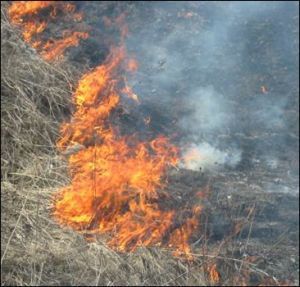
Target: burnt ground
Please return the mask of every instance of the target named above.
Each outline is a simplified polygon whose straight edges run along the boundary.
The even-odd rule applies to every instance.
[[[190,240],[196,259],[215,257],[221,278],[220,285],[258,284],[273,277],[269,284],[288,284],[299,285],[299,91],[298,69],[299,49],[298,31],[299,18],[293,2],[273,13],[245,20],[245,15],[239,13],[231,24],[234,28],[231,40],[224,43],[222,36],[216,45],[225,45],[230,54],[217,50],[212,62],[205,62],[205,48],[203,59],[194,51],[188,51],[189,58],[187,66],[181,67],[181,62],[173,62],[172,47],[183,55],[190,43],[183,45],[185,34],[192,37],[213,27],[215,20],[222,16],[223,3],[189,2],[171,6],[167,3],[130,2],[90,3],[78,2],[87,15],[87,24],[97,28],[92,37],[79,47],[70,49],[69,58],[75,66],[97,66],[106,56],[111,39],[104,30],[101,16],[116,16],[127,10],[131,35],[139,35],[128,46],[141,62],[133,88],[141,98],[141,104],[132,108],[131,114],[119,119],[125,133],[134,132],[138,129],[145,138],[161,133],[174,136],[177,144],[188,142],[195,129],[183,128],[179,123],[181,118],[190,112],[190,106],[185,106],[190,86],[196,82],[201,86],[213,85],[215,90],[226,97],[226,102],[234,107],[227,116],[231,123],[228,127],[197,134],[198,141],[217,141],[219,148],[225,148],[233,144],[242,150],[241,160],[235,167],[221,166],[211,171],[172,170],[168,176],[169,185],[165,189],[171,197],[161,204],[167,208],[181,209],[188,217],[191,206],[199,203],[204,209],[199,218],[200,228]],[[68,230],[64,230],[53,221],[51,215],[51,194],[57,192],[56,187],[39,190],[38,183],[29,191],[4,183],[3,188],[4,229],[6,235],[3,240],[5,248],[3,280],[7,285],[38,284],[83,285],[92,284],[149,284],[208,285],[197,277],[200,261],[190,264],[190,269],[172,257],[162,252],[143,250],[135,255],[114,253],[102,244],[96,245],[86,243],[82,236]],[[180,30],[178,42],[167,45],[167,56],[146,60],[145,46],[134,48],[137,39],[146,46],[150,54],[156,54],[149,44],[164,45],[163,39],[176,30]],[[63,166],[61,174],[65,174],[65,167],[60,158],[49,158],[49,176],[56,172],[55,168]],[[258,117],[282,99],[286,99],[280,106],[281,111]],[[226,60],[233,55],[239,55],[238,63],[231,67]],[[175,81],[168,73],[179,66],[184,72],[175,75]],[[163,268],[151,273],[153,261],[163,264]],[[151,116],[152,120],[147,127],[143,121],[144,116]],[[267,86],[268,93],[261,93],[261,85]],[[156,81],[160,78],[166,79],[171,84]],[[193,16],[181,17],[188,12],[194,12]],[[201,198],[194,195],[199,191],[204,193]],[[48,173],[41,176],[46,181]],[[88,281],[95,277],[95,281]]]
[[[299,28],[299,15],[294,9],[297,3],[286,5],[281,1],[277,7],[268,6],[270,13],[260,14],[256,12],[248,18],[246,14],[230,12],[224,16],[222,10],[228,3],[187,2],[186,4],[170,5],[161,3],[156,5],[139,4],[135,11],[135,17],[131,15],[131,27],[145,45],[129,39],[129,47],[131,42],[143,50],[133,49],[140,61],[140,69],[137,73],[138,80],[133,82],[135,90],[141,92],[142,102],[138,109],[141,115],[149,115],[153,120],[147,127],[142,124],[138,125],[139,129],[144,132],[175,135],[175,140],[179,145],[194,139],[215,143],[223,150],[231,146],[239,147],[242,152],[241,159],[235,167],[223,166],[217,167],[212,171],[201,171],[181,170],[170,176],[168,190],[173,199],[173,203],[168,202],[174,209],[186,211],[196,203],[203,205],[204,210],[199,231],[191,241],[196,253],[201,253],[204,245],[210,250],[217,249],[220,255],[245,261],[251,257],[257,268],[282,281],[289,279],[295,284],[299,284],[299,112]],[[181,119],[195,110],[188,103],[193,86],[213,86],[216,91],[224,96],[225,100],[220,101],[219,105],[227,104],[233,108],[225,111],[224,121],[229,123],[216,128],[209,114],[202,120],[212,121],[212,127],[192,120],[182,128]],[[207,44],[214,52],[207,52],[204,41],[211,41],[210,37],[200,37],[208,31],[218,35],[214,38],[216,46]],[[224,271],[222,284],[226,284],[226,262],[220,260],[218,266]],[[223,38],[222,24],[230,26],[227,37]],[[255,275],[251,275],[248,284],[259,284],[259,280]],[[238,262],[232,269],[239,278],[240,266]],[[196,198],[194,193],[205,190],[203,198]],[[197,36],[202,41],[197,49],[190,48],[197,42]],[[190,12],[188,19],[177,16]],[[218,118],[218,102],[215,117]],[[131,122],[126,121],[126,130]],[[268,91],[261,91],[263,85]]]
[[[283,184],[284,178],[273,171],[268,174],[265,169],[258,169],[251,172],[229,171],[220,171],[215,174],[185,170],[181,170],[169,178],[170,183],[169,190],[174,198],[174,208],[185,210],[197,203],[205,208],[200,216],[200,227],[191,239],[191,244],[193,248],[193,252],[199,255],[204,254],[213,254],[219,256],[218,269],[225,285],[228,278],[228,268],[231,268],[230,274],[239,278],[240,285],[245,276],[240,272],[243,261],[252,263],[261,272],[250,274],[246,284],[260,284],[262,280],[261,276],[267,274],[282,282],[288,279],[290,284],[298,284],[299,268],[299,198],[297,182],[287,185]],[[199,198],[195,197],[195,193],[202,190],[203,196]],[[238,262],[230,262],[229,257]]]

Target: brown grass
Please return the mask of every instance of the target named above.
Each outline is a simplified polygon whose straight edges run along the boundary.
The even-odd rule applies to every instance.
[[[173,258],[168,251],[163,251],[156,249],[139,249],[137,253],[119,254],[106,247],[100,240],[89,244],[81,235],[69,230],[60,228],[53,220],[50,213],[51,209],[51,196],[56,189],[22,190],[5,182],[2,186],[3,194],[3,230],[1,263],[2,267],[2,285],[20,285],[24,286],[41,285],[139,285],[199,285],[203,285],[203,278],[197,265],[191,267]],[[14,210],[9,209],[14,206]]]
[[[70,91],[71,85],[74,81],[74,74],[66,63],[51,65],[42,60],[35,51],[25,45],[19,35],[7,20],[2,3],[1,12],[1,119],[1,171],[2,179],[17,183],[21,181],[25,184],[31,185],[33,177],[35,182],[39,176],[56,180],[60,177],[58,169],[49,170],[51,165],[57,165],[58,160],[55,151],[55,143],[58,133],[58,126],[68,110],[70,99]],[[48,172],[57,173],[49,176]]]
[[[252,262],[235,258],[232,250],[243,247],[234,245],[233,238],[234,234],[210,247],[203,234],[196,242],[194,262],[189,262],[173,257],[169,250],[154,248],[139,248],[136,253],[121,254],[109,249],[104,243],[103,237],[97,237],[95,242],[87,242],[82,235],[57,225],[51,213],[53,196],[57,190],[68,181],[65,162],[55,149],[59,125],[69,114],[72,85],[76,84],[77,75],[67,61],[56,64],[49,64],[42,60],[33,50],[26,46],[15,29],[7,21],[4,2],[1,6],[1,118],[1,173],[2,177],[1,188],[1,285],[16,286],[63,285],[69,286],[88,285],[202,285],[237,285],[246,284],[251,272],[261,279],[267,278],[272,285],[281,283],[272,279],[269,275]],[[251,226],[253,219],[250,212],[243,225]],[[213,269],[214,278],[210,278],[208,271]],[[220,283],[216,272],[220,272]]]
[[[43,285],[150,285],[198,284],[204,281],[200,272],[192,273],[188,266],[173,258],[168,251],[160,251],[156,249],[140,249],[136,254],[118,254],[105,246],[100,240],[90,244],[79,234],[67,229],[63,229],[56,224],[51,214],[52,197],[56,190],[68,181],[65,163],[55,149],[59,125],[69,113],[72,84],[76,83],[76,76],[66,61],[56,64],[48,64],[38,56],[34,50],[24,44],[18,32],[7,20],[4,3],[1,8],[1,86],[2,90],[1,101],[1,171],[2,175],[1,190],[2,195],[1,202],[1,265],[1,285],[20,285],[24,286]]]

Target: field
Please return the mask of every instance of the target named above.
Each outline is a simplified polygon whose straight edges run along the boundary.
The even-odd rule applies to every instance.
[[[1,2],[1,272],[1,285],[6,286],[38,286],[42,285],[85,286],[127,285],[260,286],[299,286],[299,16],[295,2],[277,4],[261,18],[255,8],[247,21],[230,4],[214,1],[210,3],[201,2],[173,3],[157,2],[89,2],[85,5],[80,2],[77,9],[83,9],[86,15],[83,25],[93,27],[90,38],[69,49],[63,59],[54,63],[44,60],[37,51],[25,43],[19,30],[11,24],[7,12],[9,2]],[[216,150],[242,150],[238,161],[233,164],[227,160],[219,164],[214,156],[209,166],[190,169],[185,166],[169,168],[162,178],[168,183],[161,191],[162,199],[159,205],[162,210],[182,210],[171,229],[182,222],[196,203],[202,208],[197,229],[189,239],[193,260],[175,256],[166,246],[140,247],[133,252],[119,252],[106,245],[110,235],[94,233],[84,230],[76,231],[69,226],[59,224],[53,214],[57,192],[71,182],[67,155],[58,151],[56,144],[60,136],[59,126],[75,112],[71,99],[81,76],[103,62],[108,53],[108,47],[117,36],[117,32],[109,34],[100,24],[102,17],[114,17],[126,11],[129,30],[127,46],[129,52],[135,53],[139,63],[137,74],[128,80],[140,98],[141,104],[115,111],[114,119],[123,134],[139,132],[144,140],[151,134],[167,134],[177,146],[184,147],[190,142],[215,144]],[[202,94],[204,122],[200,115],[194,116],[195,99],[194,92],[199,85]],[[219,30],[228,15],[233,12],[234,17],[226,33]],[[199,30],[206,42],[198,47],[195,38]],[[46,36],[55,34],[57,27],[52,23],[45,32]],[[144,129],[143,121],[147,115],[152,120]],[[223,33],[232,35],[231,41],[222,38]],[[234,9],[226,11],[227,4]]]

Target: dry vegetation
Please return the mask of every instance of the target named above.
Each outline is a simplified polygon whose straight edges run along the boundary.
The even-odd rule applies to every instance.
[[[54,145],[58,130],[58,125],[67,109],[70,98],[70,86],[72,82],[72,74],[66,63],[61,63],[62,67],[58,66],[50,65],[44,61],[36,54],[34,50],[26,46],[18,34],[11,26],[7,20],[2,7],[1,24],[1,103],[2,107],[1,111],[2,127],[1,166],[2,178],[4,181],[8,180],[15,183],[22,181],[22,184],[26,184],[32,186],[37,183],[38,176],[42,180],[46,178],[54,180],[60,176],[59,170],[53,169],[50,171],[49,166],[57,164]]]
[[[67,61],[54,65],[46,63],[31,49],[24,44],[19,35],[9,24],[2,6],[1,31],[1,119],[1,173],[2,177],[1,188],[2,197],[1,202],[1,284],[14,286],[59,285],[214,285],[225,285],[258,284],[262,282],[269,285],[297,284],[297,282],[277,280],[264,270],[264,265],[259,265],[254,258],[260,255],[242,259],[238,251],[253,247],[250,237],[253,217],[250,212],[253,202],[249,200],[243,223],[239,230],[235,230],[225,239],[213,241],[211,245],[202,237],[194,243],[196,251],[194,262],[188,262],[173,257],[169,251],[156,248],[139,249],[136,253],[121,254],[109,249],[103,242],[103,238],[97,237],[96,242],[89,242],[80,234],[57,225],[51,214],[51,203],[56,190],[68,181],[65,162],[55,149],[59,123],[68,115],[72,86],[76,83],[77,75]],[[244,249],[232,239],[240,232],[242,225],[250,226],[250,230],[246,236]],[[220,273],[221,281],[208,276],[208,272],[215,263]],[[217,211],[209,207],[207,213]],[[281,252],[278,243],[275,247]]]
[[[100,242],[90,244],[80,235],[72,231],[64,230],[56,224],[51,215],[51,200],[55,191],[68,180],[64,161],[57,153],[55,147],[59,124],[67,113],[70,102],[72,85],[75,81],[74,73],[65,61],[57,65],[50,65],[39,57],[34,51],[24,44],[18,33],[9,23],[5,14],[5,7],[1,8],[1,93],[1,168],[2,176],[1,191],[2,195],[1,206],[1,263],[2,285],[19,285],[23,286],[44,285],[112,285],[121,284],[125,285],[150,284],[197,284],[204,281],[199,272],[191,273],[188,266],[158,250],[140,250],[135,254],[120,255],[109,249]]]

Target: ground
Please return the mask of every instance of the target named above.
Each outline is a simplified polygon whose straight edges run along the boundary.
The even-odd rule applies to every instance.
[[[96,26],[94,36],[77,49],[70,49],[64,62],[52,66],[40,59],[35,51],[26,46],[4,16],[1,21],[2,94],[1,99],[1,167],[1,281],[2,285],[64,285],[68,286],[79,285],[253,285],[299,285],[299,124],[298,33],[299,17],[294,6],[294,2],[277,10],[266,17],[260,16],[245,20],[246,15],[237,13],[229,26],[233,27],[231,41],[224,41],[222,33],[217,31],[228,16],[222,16],[226,6],[213,0],[212,4],[191,2],[167,6],[171,3],[130,2],[120,3],[90,2],[84,9],[88,16],[85,24]],[[170,197],[161,203],[162,207],[188,211],[196,202],[204,208],[199,217],[199,228],[190,241],[194,258],[190,261],[173,256],[170,250],[158,247],[140,248],[132,253],[115,252],[106,245],[106,235],[95,235],[90,241],[84,232],[79,233],[58,224],[53,216],[53,199],[60,188],[69,182],[66,160],[55,148],[59,124],[70,116],[70,103],[71,91],[84,69],[98,65],[105,58],[110,37],[102,28],[100,17],[105,16],[117,16],[125,10],[128,14],[130,33],[128,43],[129,51],[134,51],[141,62],[134,89],[142,92],[140,105],[131,108],[133,113],[119,118],[123,133],[130,133],[138,129],[145,138],[150,134],[164,133],[173,136],[176,144],[186,143],[194,129],[183,129],[179,120],[191,110],[185,104],[194,84],[205,86],[212,85],[219,94],[225,95],[225,103],[235,107],[225,117],[231,124],[225,129],[210,130],[196,136],[199,141],[216,141],[221,149],[234,144],[242,149],[241,161],[235,166],[222,166],[207,170],[170,169],[167,174],[168,184],[164,190]],[[184,42],[207,30],[216,32],[217,46],[211,56],[205,43],[200,45],[200,60],[196,61],[199,48],[188,50],[188,55],[182,63],[175,60],[195,42]],[[152,57],[156,51],[151,43],[168,51],[164,58]],[[142,123],[145,114],[153,118],[147,130]],[[180,30],[174,41],[167,37]],[[234,65],[227,59],[238,54]],[[173,72],[184,66],[184,73]],[[213,267],[218,275],[211,276]],[[212,34],[205,34],[208,41]],[[268,91],[261,91],[263,84]],[[198,191],[202,196],[195,196]]]

